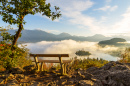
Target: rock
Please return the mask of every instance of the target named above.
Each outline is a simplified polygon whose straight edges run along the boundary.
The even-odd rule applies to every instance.
[[[7,83],[6,86],[20,86],[18,84],[14,83]]]
[[[29,86],[38,86],[39,83],[35,81],[31,81],[31,85]]]
[[[23,69],[22,69],[18,67],[14,67],[16,68],[11,68],[10,71],[12,74],[22,74],[23,73]]]
[[[85,74],[81,76],[83,76],[83,79],[90,80],[92,80],[90,79],[94,76],[92,74],[88,73],[83,73]]]
[[[50,82],[45,86],[57,86],[55,81],[54,82]]]
[[[36,66],[32,65],[27,66],[23,67],[23,69],[27,71],[31,70]]]
[[[73,85],[74,83],[74,81],[68,81],[68,83],[67,81],[68,85]]]
[[[92,74],[94,78],[98,79],[103,80],[109,75],[110,75],[110,73],[107,69],[106,71],[104,70],[96,70],[98,71],[94,71]]]
[[[130,65],[129,63],[123,64],[123,63],[111,61],[112,62],[110,62],[106,64],[102,67],[100,68],[92,67],[87,69],[86,72],[90,73],[91,75],[92,73],[91,79],[89,77],[89,80],[91,80],[94,82],[95,86],[102,86],[100,85],[107,86],[130,86],[130,69],[129,65]],[[95,81],[93,80],[92,79],[93,78],[97,79]]]
[[[100,81],[102,80],[97,80],[97,78],[94,82],[94,85],[92,86],[109,86],[104,84]]]
[[[31,82],[30,84],[30,82],[23,82],[19,84],[21,85],[19,86],[31,86]],[[37,83],[36,85],[32,85],[33,86],[38,86]]]
[[[110,62],[106,64],[102,67],[101,68],[101,69],[108,70],[113,66],[115,66],[117,64],[113,61]]]
[[[24,74],[16,74],[14,75],[16,79],[24,79],[25,78]]]
[[[4,79],[0,79],[0,84],[4,84],[5,80]]]
[[[91,67],[87,69],[86,72],[91,73],[96,70],[96,71],[100,69],[96,67]]]
[[[79,86],[90,86],[95,85],[93,84],[95,83],[90,80],[80,80],[79,82]]]
[[[14,75],[10,73],[11,74],[6,74],[6,79],[14,79],[16,77]]]
[[[34,65],[30,65],[28,66],[23,67],[24,71],[25,69],[25,73],[30,74],[35,74],[37,69],[36,68]]]
[[[13,83],[18,84],[18,81],[15,79],[9,79],[8,81],[9,83]]]
[[[109,83],[112,79],[113,80],[118,83],[121,83],[126,86],[130,86],[130,71],[126,71],[128,70],[125,71],[121,72],[123,71],[119,72],[116,72],[108,76],[109,80],[108,78]]]
[[[61,80],[61,85],[64,85],[67,81],[68,80],[65,79]]]
[[[125,65],[117,65],[112,67],[108,70],[111,72],[120,71],[129,70],[129,68]]]
[[[130,63],[125,63],[126,64],[130,69]]]

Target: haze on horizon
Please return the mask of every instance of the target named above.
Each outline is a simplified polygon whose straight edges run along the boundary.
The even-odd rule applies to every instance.
[[[72,35],[85,36],[91,36],[95,34],[101,34],[106,36],[117,35],[130,36],[130,29],[129,31],[130,25],[130,0],[59,0],[47,0],[47,2],[51,3],[52,7],[55,6],[59,6],[61,11],[62,17],[59,19],[54,20],[56,21],[51,21],[50,19],[45,17],[40,14],[33,15],[29,15],[25,17],[25,21],[27,22],[24,26],[25,29],[33,30],[34,29],[38,29],[51,33],[58,34],[63,32],[68,33]],[[2,27],[8,26],[8,23],[6,23],[2,21],[2,17],[0,15],[0,23]],[[15,29],[17,29],[17,25],[13,25],[11,26]]]

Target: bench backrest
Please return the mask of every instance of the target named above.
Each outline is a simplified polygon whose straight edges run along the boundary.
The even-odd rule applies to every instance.
[[[37,57],[69,57],[69,54],[30,54],[30,56]]]

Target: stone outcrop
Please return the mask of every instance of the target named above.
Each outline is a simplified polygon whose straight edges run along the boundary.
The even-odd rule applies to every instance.
[[[94,76],[91,78],[94,78],[101,81],[103,85],[103,86],[107,85],[108,86],[130,86],[130,65],[117,62],[112,61],[102,67],[100,68],[98,68],[92,67],[86,70],[87,72],[92,74]]]
[[[86,70],[82,70],[81,68],[68,75],[61,76],[57,74],[55,73],[57,72],[49,72],[51,73],[43,72],[38,73],[30,71],[34,71],[34,66],[30,66],[24,67],[24,70],[15,68],[16,69],[12,69],[12,71],[7,73],[6,71],[5,74],[1,74],[0,77],[0,86],[130,86],[130,63],[123,64],[123,63],[112,61],[100,68],[94,67],[89,68]],[[32,69],[29,68],[32,67]],[[26,72],[28,73],[25,73]]]

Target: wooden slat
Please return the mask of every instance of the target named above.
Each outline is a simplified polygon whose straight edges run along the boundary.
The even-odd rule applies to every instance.
[[[65,57],[69,57],[69,55],[67,54],[30,54],[30,56],[34,56],[41,57],[60,57],[58,56]]]
[[[60,61],[58,60],[40,60],[37,62],[41,62],[50,63],[60,63]],[[71,60],[63,60],[62,59],[63,63],[69,63],[73,61]]]

